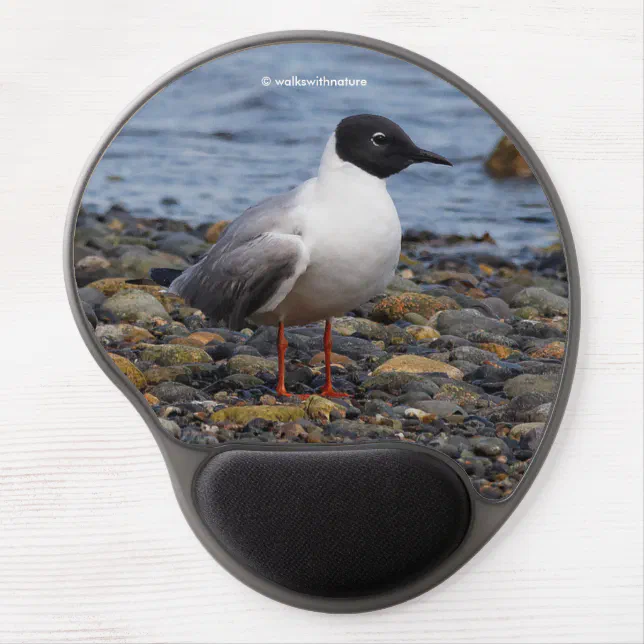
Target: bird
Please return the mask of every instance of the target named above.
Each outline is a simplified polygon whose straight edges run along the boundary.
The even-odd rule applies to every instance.
[[[150,274],[152,279],[213,319],[224,320],[231,330],[243,329],[246,318],[257,324],[277,326],[278,371],[276,393],[280,396],[290,396],[285,387],[286,326],[303,325],[324,320],[325,383],[318,394],[330,398],[348,397],[346,393],[334,390],[331,377],[332,319],[356,308],[385,291],[399,262],[402,232],[398,213],[385,184],[388,178],[419,162],[452,166],[444,156],[419,148],[398,124],[385,117],[371,114],[356,114],[341,120],[326,143],[316,175],[286,193],[270,197],[249,208],[227,226],[220,238],[198,262],[182,272],[171,269],[153,269]]]

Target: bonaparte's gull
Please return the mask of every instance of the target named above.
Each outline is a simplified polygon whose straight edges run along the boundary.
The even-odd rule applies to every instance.
[[[320,393],[329,397],[346,396],[333,389],[331,378],[331,318],[352,310],[385,290],[399,261],[401,242],[401,226],[395,206],[386,188],[386,179],[415,163],[426,162],[451,166],[445,157],[419,148],[397,124],[384,117],[372,115],[356,115],[342,119],[326,145],[317,175],[289,192],[269,198],[250,208],[230,224],[213,247],[200,261],[177,276],[177,271],[158,269],[151,272],[152,279],[169,285],[170,291],[215,320],[224,319],[230,329],[242,329],[246,317],[256,323],[278,326],[278,394],[286,397],[284,360],[287,344],[284,325],[300,325],[326,320],[324,339],[326,382]]]

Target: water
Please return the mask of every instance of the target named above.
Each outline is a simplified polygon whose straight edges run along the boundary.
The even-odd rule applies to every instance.
[[[388,184],[404,227],[467,235],[490,232],[502,251],[511,252],[527,245],[546,245],[557,237],[557,227],[543,191],[536,181],[515,180],[495,181],[484,172],[483,161],[503,134],[491,117],[457,89],[422,69],[385,55],[348,46],[331,44],[285,44],[254,49],[213,61],[185,75],[154,97],[130,120],[110,146],[92,176],[84,197],[87,208],[104,209],[118,202],[140,216],[171,216],[196,224],[235,217],[262,198],[288,190],[315,174],[324,145],[339,120],[355,113],[378,113],[399,123],[420,146],[444,155],[454,163],[454,168],[425,164],[414,166],[389,180]],[[284,79],[295,75],[305,79],[350,77],[367,80],[367,87],[283,87],[262,85],[261,78]]]

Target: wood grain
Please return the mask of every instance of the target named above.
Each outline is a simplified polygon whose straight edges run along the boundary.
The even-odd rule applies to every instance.
[[[493,3],[480,0],[330,0],[319,4],[288,1],[232,3],[156,0],[96,2],[33,0],[29,3],[5,2],[0,8],[0,210],[2,218],[0,305],[0,642],[642,642],[642,6],[640,0],[499,0]],[[473,561],[435,591],[402,606],[367,615],[327,616],[287,608],[252,592],[224,572],[205,552],[188,528],[176,504],[161,457],[142,420],[91,359],[74,326],[63,288],[61,251],[65,211],[80,170],[102,133],[137,93],[175,65],[205,49],[253,33],[296,28],[317,28],[348,31],[385,39],[428,56],[468,80],[512,118],[542,158],[563,199],[576,240],[582,278],[584,319],[578,373],[560,435],[535,487],[497,537]]]

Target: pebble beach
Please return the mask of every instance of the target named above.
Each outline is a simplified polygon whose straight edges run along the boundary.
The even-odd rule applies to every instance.
[[[476,489],[487,499],[500,499],[512,493],[537,449],[553,406],[565,354],[568,319],[568,288],[564,255],[558,243],[546,248],[524,248],[516,257],[503,257],[491,236],[440,236],[427,231],[406,231],[397,273],[386,292],[333,322],[333,387],[350,395],[345,399],[328,400],[315,394],[324,383],[323,323],[287,328],[287,387],[292,397],[278,397],[275,392],[277,369],[276,328],[249,326],[240,332],[232,332],[147,279],[151,267],[187,268],[215,243],[228,222],[195,227],[172,219],[135,217],[118,205],[103,213],[79,212],[74,247],[75,276],[83,309],[98,341],[118,367],[147,400],[164,430],[183,442],[208,446],[234,442],[346,444],[367,441],[405,441],[439,450],[464,468]]]

